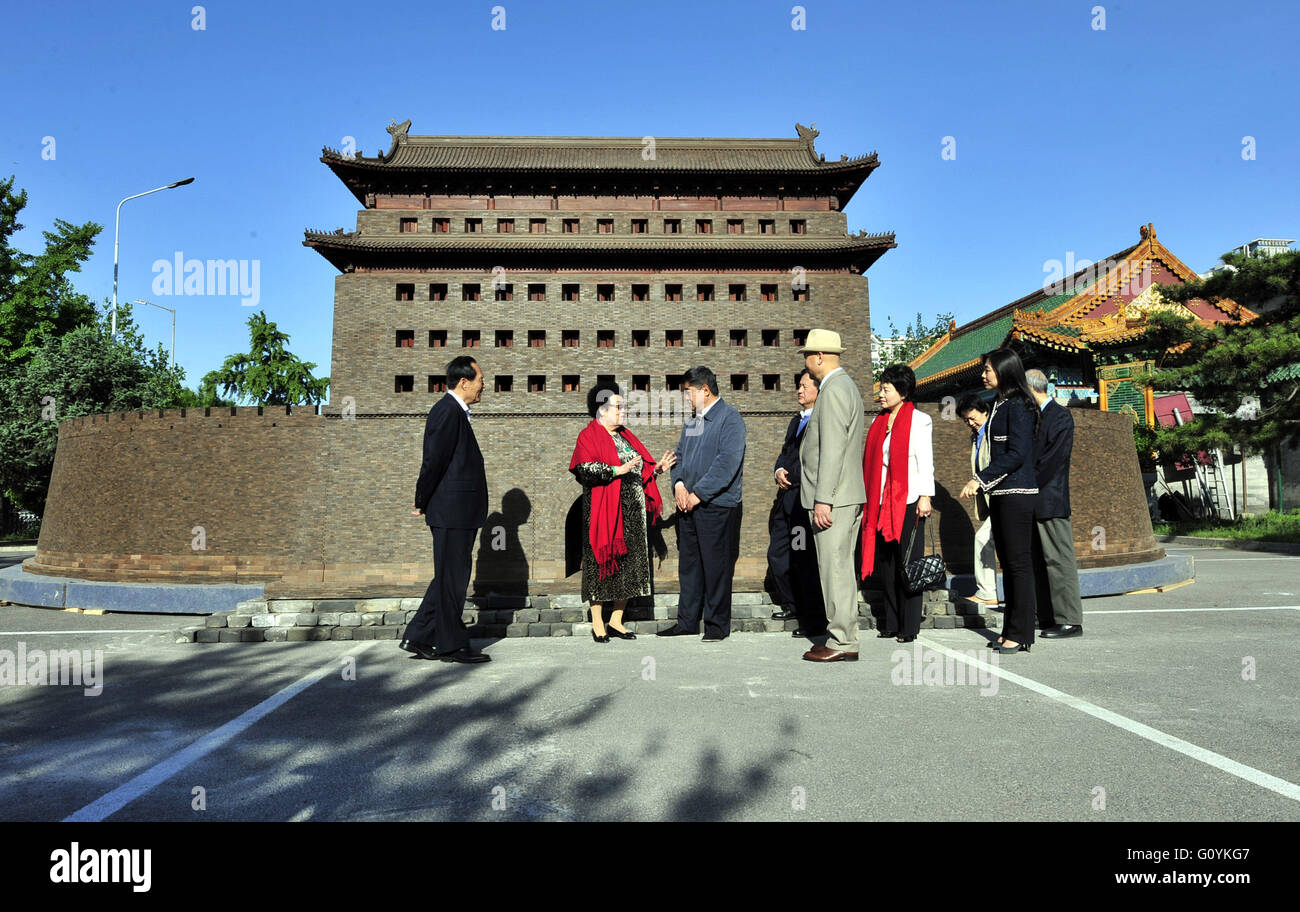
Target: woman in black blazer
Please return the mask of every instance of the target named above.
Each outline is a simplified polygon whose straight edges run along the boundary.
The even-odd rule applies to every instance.
[[[1003,571],[1006,606],[1002,635],[995,646],[1001,654],[1028,651],[1033,642],[1036,612],[1035,585],[1031,547],[1035,533],[1034,510],[1038,490],[1034,464],[1034,439],[1040,412],[1027,384],[1022,361],[1013,350],[999,349],[983,355],[983,384],[998,393],[988,424],[991,447],[991,461],[961,490],[960,497],[972,497],[978,490],[987,494],[996,552]]]

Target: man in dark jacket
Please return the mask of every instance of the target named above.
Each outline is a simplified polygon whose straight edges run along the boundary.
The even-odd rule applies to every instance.
[[[1047,378],[1040,370],[1028,370],[1026,380],[1041,410],[1041,419],[1035,444],[1035,466],[1039,489],[1035,505],[1035,522],[1037,534],[1033,539],[1033,558],[1037,591],[1037,610],[1043,638],[1060,638],[1082,636],[1082,611],[1072,525],[1070,519],[1069,472],[1075,422],[1069,411],[1047,394]]]
[[[473,649],[462,616],[471,570],[474,541],[487,516],[487,485],[483,457],[469,420],[469,406],[480,401],[484,383],[483,372],[473,358],[461,355],[448,364],[446,383],[449,392],[430,409],[423,438],[423,456],[412,515],[424,515],[433,537],[435,575],[415,616],[408,625],[398,646],[423,658],[468,663],[488,662],[490,657]]]
[[[700,366],[685,373],[683,387],[696,416],[686,422],[677,449],[678,460],[671,472],[678,522],[679,575],[680,591],[676,625],[659,632],[659,636],[697,635],[702,619],[705,630],[704,642],[719,642],[730,635],[732,582],[738,551],[746,429],[738,410],[720,399],[717,378],[711,369]]]
[[[819,636],[825,632],[826,617],[808,512],[800,503],[801,465],[799,451],[818,393],[817,382],[805,367],[798,375],[796,397],[801,410],[790,422],[774,470],[778,492],[771,516],[768,561],[780,610],[772,615],[775,620],[799,619],[799,627],[793,636]]]

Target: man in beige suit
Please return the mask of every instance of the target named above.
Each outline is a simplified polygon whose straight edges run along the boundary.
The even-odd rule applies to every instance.
[[[809,373],[819,382],[819,395],[799,450],[802,467],[801,505],[809,511],[828,623],[828,638],[825,645],[817,645],[803,655],[805,660],[822,662],[858,660],[857,572],[853,561],[866,497],[863,472],[864,432],[864,408],[858,387],[839,364],[843,349],[839,333],[814,328],[801,349]]]

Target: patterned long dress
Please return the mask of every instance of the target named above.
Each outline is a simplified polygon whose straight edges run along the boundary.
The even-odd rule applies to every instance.
[[[605,602],[650,595],[650,566],[646,527],[647,515],[645,497],[639,473],[629,472],[620,478],[615,475],[615,467],[604,463],[579,463],[572,471],[584,488],[582,500],[583,526],[582,597],[587,602]],[[612,483],[621,483],[621,505],[624,536],[628,553],[619,559],[619,570],[602,580],[589,537],[591,511],[591,492],[593,488]],[[638,455],[620,434],[613,436],[621,463],[626,464]]]

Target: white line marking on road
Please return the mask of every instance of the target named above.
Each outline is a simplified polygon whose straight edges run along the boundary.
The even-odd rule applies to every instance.
[[[954,659],[985,670],[994,675],[1087,714],[1159,745],[1163,746],[1292,800],[1300,802],[1300,786],[1249,766],[1156,729],[1084,700],[965,654],[925,640],[918,640],[926,646]]]
[[[367,641],[357,646],[277,692],[235,718],[91,803],[65,818],[63,822],[97,822],[103,820],[137,798],[151,790],[186,767],[227,743],[267,715],[324,677],[339,672],[339,659],[344,656],[355,655],[374,645],[375,641]]]
[[[1300,560],[1300,556],[1277,556],[1275,557],[1253,557],[1231,558],[1194,558],[1197,563],[1208,562],[1255,562],[1273,560],[1291,561]]]
[[[19,631],[15,632],[5,631],[0,631],[0,636],[49,636],[75,634],[95,634],[136,633],[167,633],[178,632],[174,629],[127,629],[105,630],[84,630],[71,629],[60,631]]]
[[[1271,610],[1300,610],[1300,606],[1258,606],[1252,607],[1183,608],[1148,609],[1090,610],[1084,613],[1088,616],[1106,614],[1159,613],[1202,612],[1242,611]]]

